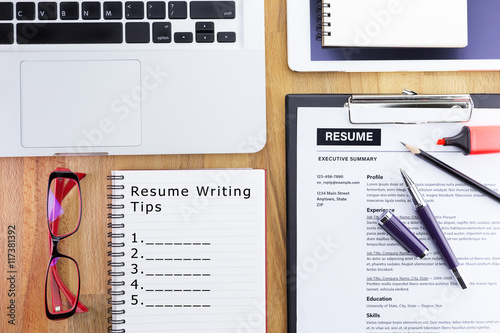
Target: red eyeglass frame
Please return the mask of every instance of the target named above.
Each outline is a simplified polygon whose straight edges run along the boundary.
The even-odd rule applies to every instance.
[[[52,320],[67,319],[75,313],[88,312],[88,308],[84,304],[79,301],[80,287],[80,274],[77,262],[72,258],[59,252],[57,246],[59,241],[70,236],[76,232],[80,226],[81,218],[82,201],[81,197],[80,180],[85,177],[85,173],[74,173],[65,168],[56,168],[49,176],[47,195],[47,206],[46,210],[49,235],[49,239],[50,249],[49,247],[50,258],[47,270],[45,286],[45,302],[46,316]],[[56,181],[55,187],[54,200],[61,202],[72,189],[77,185],[78,189],[80,204],[80,209],[78,223],[75,229],[71,232],[60,236],[56,236],[59,228],[59,217],[56,217],[52,222],[49,216],[49,202],[50,188],[52,181]],[[75,296],[64,283],[60,277],[56,266],[51,264],[55,258],[67,258],[75,263],[78,273],[78,288],[77,293]],[[61,311],[56,314],[56,306],[62,304],[61,291],[71,304],[76,304],[70,309],[65,311]],[[52,313],[49,309],[47,302],[47,286],[50,282],[51,289],[52,305]],[[67,182],[64,185],[64,179],[73,180],[75,182]],[[49,273],[51,278],[49,282]]]

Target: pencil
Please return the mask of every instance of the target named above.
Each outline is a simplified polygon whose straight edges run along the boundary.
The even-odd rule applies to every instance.
[[[411,153],[420,158],[442,170],[470,186],[500,203],[500,194],[494,191],[471,178],[438,159],[437,158],[418,148],[406,144],[401,142]]]

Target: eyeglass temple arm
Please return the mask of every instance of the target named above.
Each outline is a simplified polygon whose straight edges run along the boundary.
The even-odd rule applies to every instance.
[[[50,280],[51,290],[52,308],[53,312],[56,312],[56,308],[58,307],[60,308],[62,304],[62,302],[60,294],[60,289],[57,282],[53,277],[54,272],[53,271],[51,266],[50,270],[50,274],[49,272],[51,278]]]
[[[64,188],[61,200],[62,199],[64,199],[64,198],[71,190],[76,184],[75,182],[68,182],[64,187]],[[78,177],[79,181],[83,179],[84,178],[86,174],[84,173],[75,173]]]
[[[56,179],[54,196],[58,203],[61,203],[62,201],[71,190],[77,184],[74,182],[68,182],[63,186],[60,185],[60,182],[64,182],[65,181],[61,180]],[[57,233],[59,224],[59,217],[58,217],[53,221],[52,226],[53,233]],[[86,173],[75,173],[78,177],[79,180],[81,180],[85,177]],[[58,170],[67,170],[65,169],[59,168]]]
[[[62,303],[59,291],[62,291],[66,298],[72,303],[75,301],[76,297],[69,290],[61,279],[55,266],[52,266],[51,269],[52,273],[51,277],[51,281],[53,302],[53,310],[55,311],[56,302],[59,306]],[[66,196],[76,184],[75,182],[68,182],[63,188],[56,179],[55,191],[54,195],[56,200],[60,203]],[[78,300],[77,308],[76,312],[80,313],[83,312],[87,312],[88,308],[82,303]],[[57,233],[59,224],[59,216],[52,223],[52,229],[53,233]],[[79,180],[83,179],[86,174],[84,173],[75,173],[78,177]],[[56,283],[57,287],[53,284]],[[66,170],[64,169],[58,169],[61,170]]]
[[[57,295],[58,296],[54,297],[54,292],[52,293],[53,299],[53,309],[54,305],[57,301],[61,304],[61,298],[59,293],[59,289],[72,305],[75,302],[76,298],[66,286],[60,277],[57,270],[57,266],[51,266],[52,276],[51,274],[52,282],[51,280],[53,291],[54,289],[54,282],[57,286]],[[79,301],[77,305],[76,313],[88,312],[88,308],[84,304]]]

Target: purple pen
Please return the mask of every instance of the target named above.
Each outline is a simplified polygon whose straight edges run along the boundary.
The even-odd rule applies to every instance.
[[[410,253],[411,253],[417,257],[422,258],[428,253],[428,249],[407,227],[395,216],[388,210],[387,210],[380,216],[378,224],[390,235],[404,248]]]
[[[403,177],[406,187],[415,207],[417,213],[440,251],[443,258],[458,283],[462,289],[467,289],[467,283],[464,276],[458,261],[455,256],[446,238],[430,208],[423,198],[415,184],[404,170],[400,169],[401,173]]]

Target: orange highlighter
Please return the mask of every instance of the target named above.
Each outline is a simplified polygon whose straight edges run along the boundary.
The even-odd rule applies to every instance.
[[[455,146],[461,149],[465,155],[483,154],[496,153],[500,152],[500,126],[486,126],[474,127],[464,126],[458,134],[452,137],[447,137],[438,140],[437,144],[445,146]]]

